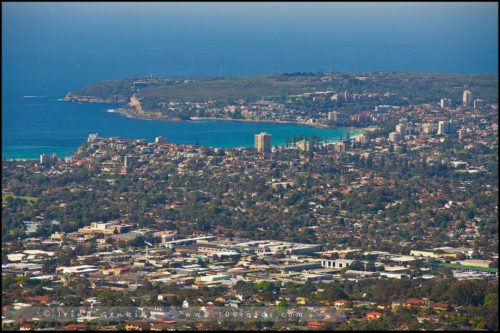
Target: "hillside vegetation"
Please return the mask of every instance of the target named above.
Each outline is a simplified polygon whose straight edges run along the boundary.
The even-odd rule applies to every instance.
[[[405,100],[410,103],[434,103],[445,97],[460,102],[464,89],[470,90],[476,98],[481,98],[490,103],[498,103],[498,74],[458,74],[427,72],[421,73],[386,71],[384,72],[350,73],[330,73],[286,73],[254,76],[214,77],[143,77],[108,80],[95,83],[71,93],[71,97],[92,97],[114,101],[128,101],[133,94],[140,100],[146,111],[161,111],[161,104],[172,102],[205,102],[212,100],[223,103],[231,103],[235,100],[244,99],[247,103],[262,99],[282,99],[289,95],[321,91],[360,93],[367,92],[382,94],[390,92],[397,98]]]

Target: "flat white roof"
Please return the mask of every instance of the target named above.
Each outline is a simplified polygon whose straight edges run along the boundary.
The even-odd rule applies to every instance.
[[[413,261],[417,259],[413,256],[394,256],[396,257],[391,257],[390,260],[395,261],[399,261],[404,262]]]

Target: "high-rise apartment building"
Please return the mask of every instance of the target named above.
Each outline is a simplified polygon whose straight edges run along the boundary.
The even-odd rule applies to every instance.
[[[367,142],[368,140],[366,135],[365,134],[361,134],[357,136],[356,135],[355,141],[358,142],[363,143],[363,144]]]
[[[480,108],[484,106],[486,106],[486,101],[485,101],[481,99],[478,99],[474,100],[474,109],[476,109]]]
[[[342,97],[345,102],[349,102],[351,98],[351,96],[347,90],[342,94]]]
[[[441,108],[444,108],[451,107],[451,99],[446,98],[442,98],[440,104]]]
[[[41,154],[40,157],[40,164],[45,164],[59,160],[58,159],[58,155],[57,157],[56,153],[54,153],[50,155],[48,154]]]
[[[463,94],[463,105],[466,106],[472,106],[472,101],[473,101],[472,97],[472,93],[468,90],[465,90]]]
[[[255,134],[255,149],[259,152],[271,152],[272,142],[271,144],[272,136],[272,135],[265,132],[263,132],[259,134]]]
[[[124,166],[127,167],[136,166],[138,164],[139,160],[140,159],[136,156],[132,156],[126,155],[124,159]]]
[[[371,122],[372,119],[370,115],[364,112],[362,113],[358,113],[353,116],[353,120],[356,122],[361,123],[366,123]]]
[[[329,120],[332,120],[336,122],[340,122],[342,123],[347,121],[347,118],[345,114],[335,111],[331,112],[329,112],[328,117]]]
[[[346,141],[341,141],[335,144],[335,150],[340,153],[347,151],[346,150]]]
[[[401,140],[401,134],[397,132],[393,132],[389,133],[389,141],[393,142],[397,142]]]
[[[438,130],[437,134],[439,135],[448,133],[449,129],[449,123],[446,121],[439,121],[438,126]]]
[[[450,134],[453,134],[457,132],[458,128],[458,124],[457,120],[449,120],[450,126],[449,124],[450,128]]]
[[[167,143],[167,142],[166,138],[165,138],[161,136],[155,138],[155,143]]]
[[[465,132],[465,130],[466,129],[462,128],[458,130],[459,140],[462,140],[464,136]]]
[[[396,132],[402,135],[403,136],[407,134],[407,129],[405,124],[400,124],[396,125]]]
[[[439,121],[438,126],[438,131],[437,133],[438,135],[443,134],[451,134],[456,133],[458,126],[458,124],[456,120],[451,120],[447,121]]]
[[[422,132],[425,134],[433,134],[437,131],[436,130],[435,124],[430,123],[426,123],[422,125]]]
[[[300,140],[302,141],[298,141],[297,144],[300,150],[308,152],[311,151],[311,142],[306,140]]]

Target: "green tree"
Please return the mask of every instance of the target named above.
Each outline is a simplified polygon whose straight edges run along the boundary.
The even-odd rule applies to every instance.
[[[359,261],[360,260],[354,260],[350,266],[348,266],[348,269],[355,270],[365,270],[365,268],[363,262]]]
[[[336,283],[330,283],[323,293],[323,297],[330,302],[331,302],[342,299],[348,299],[347,295],[341,287]]]
[[[487,293],[484,299],[484,306],[498,306],[498,294],[496,293]]]
[[[42,273],[47,274],[51,274],[55,272],[57,267],[57,260],[54,258],[49,258],[42,261]]]
[[[451,302],[458,305],[479,305],[486,299],[484,294],[486,287],[486,281],[481,280],[477,281],[465,281],[456,283],[452,285],[448,292]]]
[[[275,289],[275,285],[273,282],[267,281],[262,281],[258,283],[257,288],[260,291],[272,291]]]
[[[367,271],[375,272],[376,270],[375,262],[373,260],[371,260],[369,261],[368,262],[366,266],[365,269]]]

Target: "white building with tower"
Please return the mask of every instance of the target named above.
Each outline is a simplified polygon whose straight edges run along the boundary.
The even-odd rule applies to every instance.
[[[472,97],[473,97],[471,92],[469,90],[465,90],[463,94],[463,105],[467,107],[468,106],[472,106],[472,101],[473,101]]]

